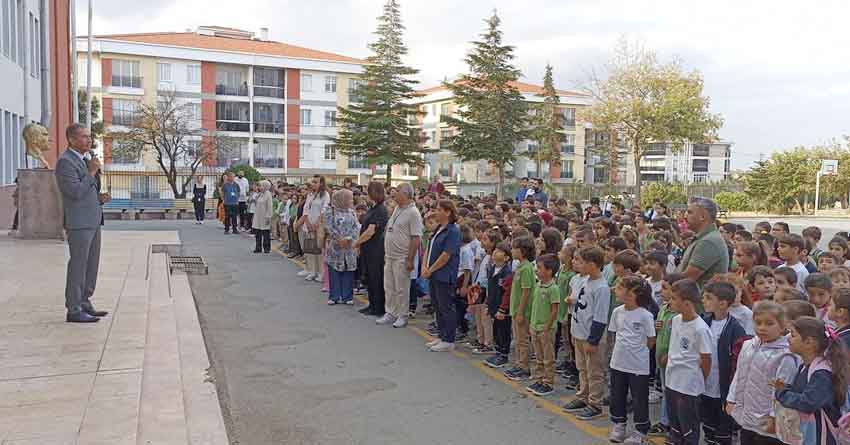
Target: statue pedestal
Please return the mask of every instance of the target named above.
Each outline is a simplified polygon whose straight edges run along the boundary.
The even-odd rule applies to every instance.
[[[64,218],[60,196],[53,170],[43,169],[18,169],[19,216],[19,226],[18,237],[26,239],[64,239],[64,230],[63,226]]]

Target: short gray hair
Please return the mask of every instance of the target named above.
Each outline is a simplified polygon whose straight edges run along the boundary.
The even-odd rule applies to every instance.
[[[398,193],[402,193],[405,194],[408,198],[412,199],[414,198],[414,194],[415,192],[413,187],[410,183],[402,182],[396,188]]]
[[[699,207],[703,209],[707,212],[709,216],[712,221],[716,220],[718,212],[718,207],[716,203],[711,199],[703,197],[691,197],[688,202],[691,206],[692,205]]]

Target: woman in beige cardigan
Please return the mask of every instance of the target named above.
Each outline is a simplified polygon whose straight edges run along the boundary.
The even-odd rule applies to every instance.
[[[268,180],[263,180],[259,182],[260,192],[256,200],[254,216],[252,226],[254,230],[256,243],[254,253],[270,253],[271,244],[270,235],[272,212],[272,196],[270,192],[271,185]]]

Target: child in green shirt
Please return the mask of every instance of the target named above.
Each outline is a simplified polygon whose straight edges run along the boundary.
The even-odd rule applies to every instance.
[[[512,328],[516,346],[516,365],[504,373],[508,379],[516,381],[529,379],[531,375],[529,369],[529,323],[532,307],[530,298],[536,285],[534,266],[530,261],[534,261],[536,254],[536,248],[533,240],[528,235],[512,240],[512,257],[520,263],[513,275],[510,304],[510,314],[512,318]]]
[[[571,294],[570,281],[576,274],[572,269],[572,261],[574,253],[577,248],[575,244],[567,244],[559,251],[558,256],[561,265],[556,277],[556,282],[562,295],[562,299],[559,303],[558,320],[558,332],[560,332],[560,343],[563,348],[564,353],[561,361],[556,367],[556,372],[569,375],[577,375],[578,371],[575,365],[572,346],[572,341],[569,333],[570,329],[570,317],[569,312],[570,306],[564,301]]]
[[[665,390],[665,383],[664,379],[670,340],[672,319],[679,314],[674,309],[670,303],[672,296],[672,285],[676,282],[686,277],[679,273],[671,273],[666,276],[662,282],[661,295],[662,303],[658,314],[656,318],[656,342],[655,346],[656,362],[661,380],[662,392]],[[654,425],[650,428],[649,435],[661,436],[666,435],[669,427],[669,419],[667,415],[666,404],[666,399],[662,398],[661,403],[661,414],[660,422]]]
[[[530,323],[530,329],[535,355],[535,360],[533,374],[537,381],[525,389],[539,396],[544,396],[553,393],[555,368],[554,335],[561,297],[560,289],[554,279],[555,275],[560,267],[558,258],[553,254],[546,254],[537,259],[537,273],[540,283],[533,291],[531,304],[532,308]]]

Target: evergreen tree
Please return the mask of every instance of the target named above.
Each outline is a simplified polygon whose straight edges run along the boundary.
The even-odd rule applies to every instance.
[[[563,116],[560,109],[560,100],[553,81],[553,69],[551,65],[547,64],[545,72],[543,90],[540,95],[544,101],[534,107],[535,112],[532,121],[532,138],[538,142],[538,148],[535,153],[530,154],[536,162],[537,171],[539,176],[545,178],[549,176],[541,173],[542,162],[548,162],[559,170],[561,166],[561,144],[565,139],[563,131]]]
[[[444,84],[451,90],[458,108],[457,117],[449,116],[442,118],[457,130],[456,134],[448,139],[448,145],[461,161],[486,160],[499,170],[498,197],[502,196],[506,167],[515,161],[515,145],[528,137],[528,107],[523,97],[513,83],[521,76],[520,71],[512,65],[514,47],[502,44],[502,32],[499,28],[500,20],[495,12],[486,22],[489,28],[481,36],[481,40],[473,43],[473,48],[465,58],[470,72],[454,82]]]
[[[347,156],[365,158],[371,165],[382,164],[387,166],[387,182],[391,181],[392,165],[406,164],[413,166],[424,165],[423,154],[431,152],[423,146],[419,132],[408,122],[417,114],[417,107],[408,101],[416,96],[413,87],[418,82],[408,77],[417,74],[418,70],[405,66],[401,58],[408,53],[402,38],[403,28],[398,0],[388,0],[383,9],[383,14],[378,18],[377,41],[368,45],[373,54],[367,60],[361,82],[354,92],[358,100],[347,107],[339,107],[340,130],[335,142],[339,151]]]

